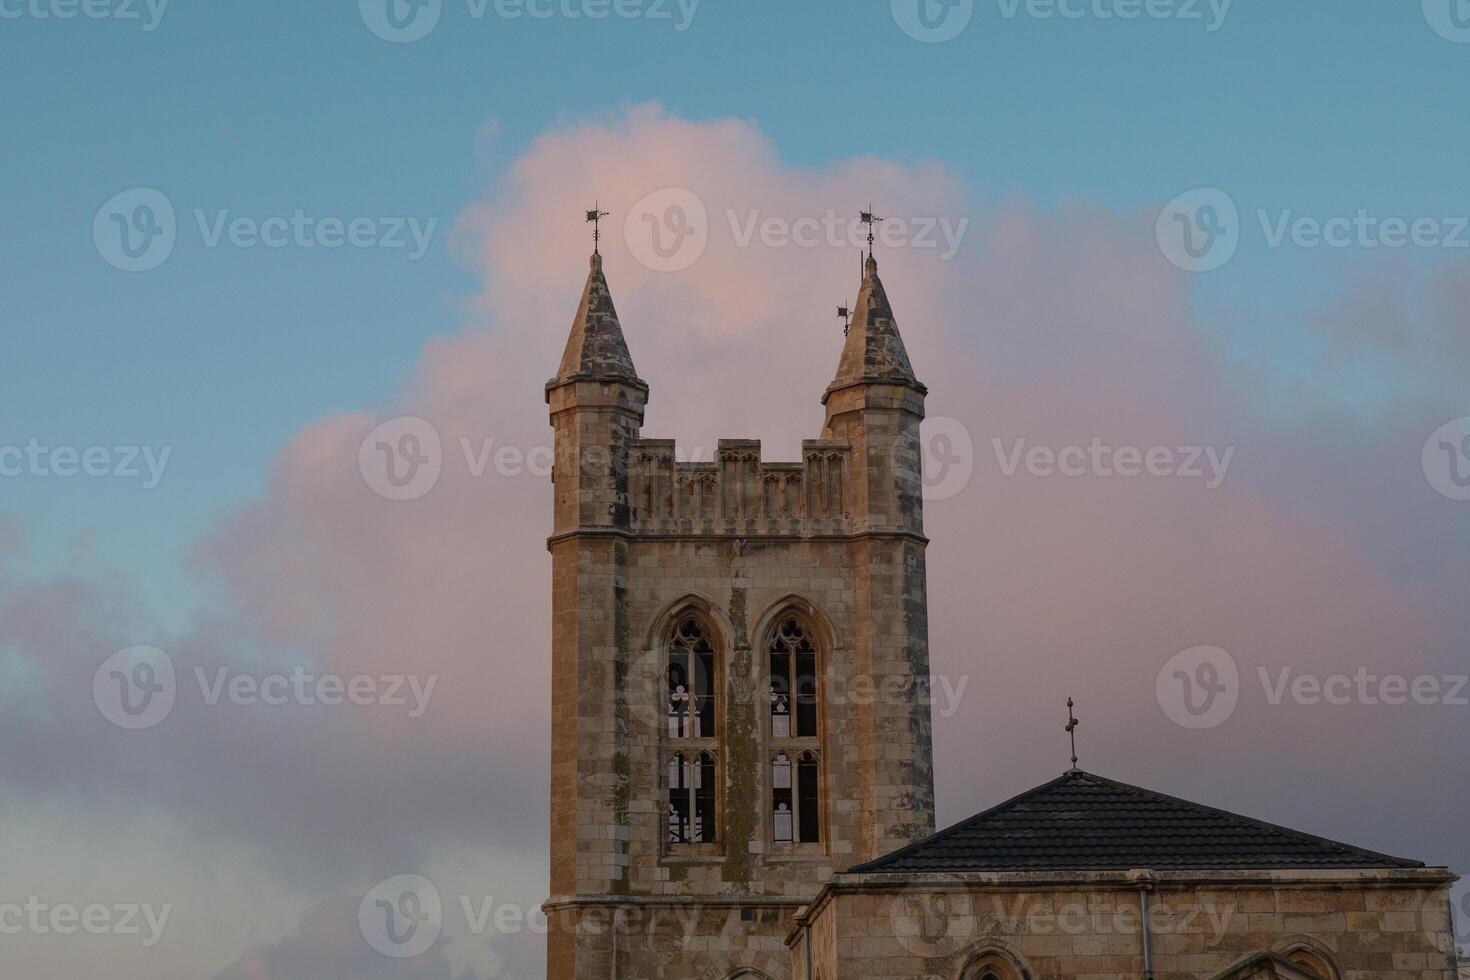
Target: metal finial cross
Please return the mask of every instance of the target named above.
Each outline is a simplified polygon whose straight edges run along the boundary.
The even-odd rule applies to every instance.
[[[594,254],[600,254],[599,248],[600,244],[600,221],[601,217],[609,216],[610,212],[600,211],[599,206],[596,202],[593,209],[586,211],[586,221],[594,224]]]
[[[1080,726],[1080,722],[1073,714],[1074,702],[1069,696],[1067,703],[1068,711],[1068,723],[1065,728],[1071,739],[1071,756],[1072,770],[1076,771],[1078,759],[1076,748],[1076,738],[1075,731]]]
[[[851,320],[851,309],[846,305],[842,305],[837,308],[837,316],[843,319],[844,323],[844,336],[847,336],[850,330]]]
[[[868,226],[868,234],[867,238],[869,259],[874,255],[875,227],[885,219],[875,214],[870,203],[868,210],[861,212],[860,221]]]

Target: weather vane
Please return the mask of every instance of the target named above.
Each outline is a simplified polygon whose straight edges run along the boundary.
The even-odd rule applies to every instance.
[[[873,257],[874,244],[875,240],[875,227],[885,219],[875,214],[870,203],[869,210],[862,211],[860,219],[862,223],[868,225],[868,234],[867,238],[868,246],[868,253],[869,259]]]
[[[843,319],[844,323],[844,336],[847,336],[850,330],[851,320],[851,309],[846,305],[842,305],[837,308],[837,316]]]
[[[600,204],[594,203],[594,209],[586,211],[586,221],[594,224],[594,254],[600,254],[599,248],[600,242],[600,221],[601,217],[609,216],[610,212],[600,211]]]
[[[1067,701],[1068,713],[1068,724],[1064,727],[1071,739],[1071,755],[1072,771],[1076,771],[1078,759],[1076,748],[1076,737],[1075,732],[1081,723],[1073,714],[1074,703],[1070,696]]]

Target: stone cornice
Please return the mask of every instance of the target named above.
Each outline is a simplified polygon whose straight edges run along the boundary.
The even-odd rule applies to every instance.
[[[1459,880],[1446,867],[1434,868],[1296,869],[1101,870],[1075,871],[836,874],[826,887],[833,890],[863,892],[909,888],[917,884],[932,883],[938,888],[981,887],[1010,888],[1034,886],[1115,886],[1136,891],[1141,885],[1159,888],[1208,886],[1213,887],[1292,886],[1326,886],[1341,885],[1386,887],[1439,885]]]
[[[903,388],[915,393],[922,399],[928,396],[928,388],[918,381],[906,381],[878,378],[862,378],[857,380],[831,385],[825,390],[821,398],[821,404],[826,405],[831,397],[835,394],[856,388],[876,389],[891,388]],[[902,399],[894,399],[890,404],[886,404],[881,407],[911,411],[915,414],[923,415],[922,400],[918,409],[909,405]],[[848,410],[851,411],[870,406],[860,406]]]
[[[541,904],[543,911],[583,908],[624,907],[629,906],[659,908],[727,908],[756,907],[798,910],[809,903],[809,899],[774,896],[749,895],[745,896],[727,895],[718,896],[640,895],[576,895],[572,896],[552,896]]]
[[[851,542],[870,539],[907,539],[926,547],[930,540],[924,535],[902,530],[873,530],[854,532],[815,532],[807,534],[794,534],[743,532],[647,532],[607,527],[582,527],[549,536],[547,540],[548,551],[557,544],[570,539],[582,537],[597,538],[619,538],[632,542],[700,542],[721,541],[735,543],[740,541],[825,542]]]

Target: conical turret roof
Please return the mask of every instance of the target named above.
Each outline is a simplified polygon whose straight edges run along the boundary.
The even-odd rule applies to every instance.
[[[644,384],[639,379],[626,343],[603,270],[601,254],[594,253],[590,260],[590,270],[582,298],[571,329],[554,384],[575,380],[613,380]]]
[[[865,382],[909,385],[922,393],[926,390],[914,374],[890,304],[880,278],[875,257],[869,255],[865,263],[862,283],[836,374],[827,392]]]

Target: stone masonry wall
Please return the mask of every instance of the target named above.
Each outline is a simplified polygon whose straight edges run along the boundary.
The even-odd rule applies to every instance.
[[[1034,980],[1142,980],[1140,896],[1135,888],[1093,886],[1023,889],[987,885],[955,890],[930,883],[879,891],[838,889],[816,912],[811,927],[816,960],[833,965],[827,976],[844,980],[968,980],[962,971],[969,960],[986,950],[1001,950]],[[1453,980],[1455,972],[1447,885],[1430,883],[1387,885],[1367,881],[1355,884],[1271,884],[1161,886],[1150,895],[1154,980],[1200,980],[1212,977],[1248,955],[1267,949],[1288,954],[1303,946],[1326,954],[1344,980]]]
[[[592,279],[560,373],[546,388],[556,442],[553,536],[551,887],[548,973],[550,980],[726,979],[744,967],[776,980],[790,976],[784,941],[797,912],[837,873],[933,832],[934,804],[926,592],[918,431],[924,392],[918,383],[849,379],[829,401],[821,438],[803,442],[801,462],[765,462],[756,440],[721,440],[711,464],[680,464],[674,443],[641,437],[647,391],[626,357],[595,258]],[[771,823],[771,758],[768,642],[783,613],[800,618],[817,640],[821,841],[777,845]],[[668,739],[667,638],[676,618],[688,610],[705,623],[716,646],[717,741],[713,745]],[[667,772],[675,750],[716,751],[718,842],[668,843]],[[618,352],[615,363],[583,363],[592,348]]]
[[[549,965],[551,980],[616,976],[624,980],[705,977],[722,980],[739,967],[757,968],[774,980],[789,976],[784,940],[795,912],[835,873],[933,830],[933,805],[923,541],[913,534],[851,534],[849,497],[840,513],[813,507],[789,520],[736,510],[736,519],[717,530],[681,517],[649,521],[639,505],[640,480],[634,470],[626,524],[605,530],[583,527],[588,512],[569,500],[561,512],[580,521],[552,540],[554,610],[553,891]],[[666,840],[666,762],[678,744],[666,740],[666,631],[687,610],[711,626],[719,653],[719,842],[671,847]],[[775,845],[770,820],[769,688],[766,645],[782,613],[795,612],[817,633],[821,682],[822,842]],[[741,456],[757,456],[747,487],[763,487],[758,443],[740,442]],[[819,442],[823,466],[846,457],[843,444]],[[597,919],[615,916],[635,929],[599,928]],[[649,904],[667,913],[656,925],[639,911]],[[715,524],[725,505],[717,494],[712,503]],[[832,469],[823,485],[842,486]],[[793,491],[786,499],[799,501],[813,495]],[[607,898],[591,913],[585,901]],[[576,435],[602,438],[584,427]]]

